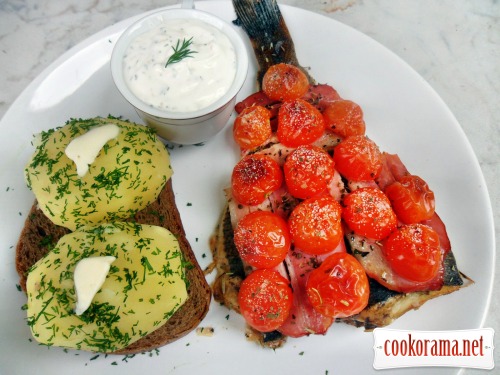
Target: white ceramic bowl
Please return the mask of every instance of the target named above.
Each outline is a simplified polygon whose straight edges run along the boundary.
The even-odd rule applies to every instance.
[[[224,128],[234,108],[236,96],[246,79],[248,67],[248,57],[246,48],[242,39],[232,25],[209,13],[195,9],[175,8],[155,12],[148,15],[134,23],[126,29],[117,41],[111,57],[111,71],[116,86],[127,101],[135,107],[136,111],[146,124],[154,128],[159,136],[170,142],[181,144],[197,144],[208,140]],[[237,64],[235,77],[228,91],[220,98],[212,104],[202,109],[191,112],[171,112],[158,109],[146,103],[133,94],[124,80],[123,71],[123,57],[131,41],[139,35],[152,29],[172,19],[185,19],[194,18],[205,22],[215,27],[227,36],[232,44],[236,54]]]

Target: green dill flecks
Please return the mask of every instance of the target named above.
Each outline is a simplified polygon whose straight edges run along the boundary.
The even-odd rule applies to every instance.
[[[137,355],[135,354],[129,354],[125,355],[122,359],[122,361],[127,362],[128,362],[128,360],[133,358]]]
[[[184,273],[182,254],[174,242],[170,244],[169,240],[175,241],[175,237],[169,232],[159,232],[163,235],[158,237],[157,228],[131,223],[115,223],[85,227],[70,234],[59,242],[43,261],[39,262],[32,272],[41,269],[36,281],[38,286],[35,292],[28,293],[31,304],[39,300],[37,309],[32,311],[28,310],[28,322],[33,328],[33,335],[39,340],[43,334],[43,345],[59,345],[61,338],[79,336],[74,345],[76,349],[90,348],[94,351],[101,352],[115,351],[127,345],[133,337],[144,336],[174,314],[182,304],[187,296],[185,289],[181,290],[177,287],[170,292],[164,286],[171,284],[183,287]],[[90,256],[107,256],[114,252],[123,262],[115,262],[110,267],[107,279],[120,283],[113,287],[119,293],[112,303],[106,301],[108,292],[104,293],[99,291],[88,309],[78,317],[74,312],[76,294],[73,287],[73,267],[80,259]],[[114,242],[118,234],[124,230],[133,240]],[[156,291],[142,300],[141,287]],[[147,328],[128,323],[124,326],[124,319],[147,324]],[[57,323],[66,318],[70,320],[62,327]],[[47,278],[47,269],[57,273]],[[153,315],[151,304],[160,309]],[[137,250],[136,244],[144,244],[141,251]],[[139,243],[138,239],[147,239]]]
[[[171,64],[177,63],[181,61],[186,58],[192,58],[194,53],[197,53],[197,51],[194,51],[189,48],[192,45],[192,37],[187,40],[184,38],[181,43],[178,39],[175,47],[171,47],[173,51],[173,53],[168,59],[165,65],[165,68]]]
[[[168,152],[159,140],[154,131],[148,127],[138,125],[109,116],[107,120],[102,118],[88,119],[71,119],[62,127],[41,132],[36,141],[36,150],[25,170],[25,176],[28,186],[37,196],[44,192],[39,203],[43,210],[57,225],[61,225],[73,230],[79,226],[90,223],[106,221],[124,220],[156,199],[163,186],[172,173],[168,159]],[[65,149],[71,140],[85,133],[94,127],[111,123],[115,123],[120,129],[120,135],[103,146],[97,159],[91,166],[87,175],[80,177],[76,172],[76,166],[65,154]]]
[[[54,239],[52,235],[46,235],[39,241],[38,246],[42,248],[46,247],[47,248],[50,250],[51,249],[55,246]]]
[[[148,274],[151,275],[155,273],[153,266],[151,264],[146,256],[143,256],[141,259],[141,263],[144,268],[143,281],[143,283],[146,279],[146,275]]]
[[[84,311],[80,316],[81,320],[86,323],[90,323],[99,322],[107,327],[111,327],[115,323],[121,319],[119,313],[120,307],[113,306],[108,303],[92,303],[87,310]]]
[[[98,190],[102,189],[107,190],[115,190],[117,186],[121,183],[122,179],[126,177],[129,167],[126,166],[122,167],[117,167],[110,171],[108,171],[102,166],[101,171],[97,176],[94,177],[94,182],[91,186],[92,189]]]

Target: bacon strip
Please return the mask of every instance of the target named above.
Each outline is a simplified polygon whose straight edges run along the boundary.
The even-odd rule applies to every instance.
[[[380,188],[383,190],[391,183],[399,180],[403,177],[411,174],[401,160],[398,155],[385,153],[383,154],[384,162],[383,172],[384,176],[380,177],[377,182]],[[436,212],[430,219],[420,223],[427,225],[436,231],[439,237],[441,247],[445,256],[451,249],[451,245],[444,222],[443,222]]]
[[[444,266],[441,267],[437,275],[430,281],[422,283],[407,280],[394,273],[385,259],[383,252],[383,243],[379,242],[363,237],[351,232],[347,236],[353,254],[363,266],[368,276],[378,281],[379,283],[392,290],[405,293],[419,291],[436,290],[440,289],[443,285]],[[383,166],[382,171],[375,184],[368,182],[368,186],[378,186],[382,191],[391,184],[410,174],[408,170],[401,160],[398,155],[393,154],[383,153]],[[431,219],[421,222],[435,230],[439,237],[442,257],[441,261],[452,248],[444,224],[436,213]],[[364,182],[359,183],[350,181],[348,185],[351,191],[366,185]]]
[[[294,297],[294,301],[292,309],[288,319],[278,330],[283,334],[292,337],[299,337],[311,334],[325,334],[335,319],[323,315],[316,311],[310,303],[306,293],[306,285],[310,272],[316,268],[330,255],[337,252],[346,252],[344,241],[341,241],[338,246],[329,253],[318,256],[309,255],[297,249],[291,250],[285,260],[290,279]]]

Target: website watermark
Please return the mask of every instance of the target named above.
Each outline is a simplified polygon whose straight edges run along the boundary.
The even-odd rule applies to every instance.
[[[373,367],[379,369],[432,366],[447,367],[462,367],[484,369],[494,369],[494,345],[493,344],[494,330],[490,328],[466,330],[444,331],[411,331],[377,328],[374,331],[374,349],[375,353]]]

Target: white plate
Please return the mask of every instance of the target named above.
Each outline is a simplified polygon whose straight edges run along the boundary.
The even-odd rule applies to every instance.
[[[139,17],[134,17],[102,31],[67,52],[38,77],[15,102],[1,121],[0,156],[0,221],[0,288],[2,299],[0,310],[0,372],[8,374],[136,374],[146,370],[150,374],[228,373],[237,369],[238,374],[272,373],[279,374],[290,372],[314,374],[373,373],[373,334],[342,324],[335,324],[326,335],[290,340],[284,348],[275,351],[262,349],[244,339],[244,322],[238,315],[214,303],[202,325],[216,328],[214,337],[200,337],[193,333],[153,353],[127,358],[120,356],[107,356],[43,347],[32,341],[22,308],[26,298],[16,287],[18,280],[14,265],[15,244],[34,198],[23,182],[23,168],[33,150],[30,142],[34,133],[61,125],[69,118],[113,115],[139,121],[133,110],[118,93],[111,79],[109,61],[114,42],[127,25]],[[292,7],[282,6],[282,11],[294,38],[300,60],[318,81],[333,85],[342,96],[358,102],[365,111],[368,135],[385,151],[398,153],[411,171],[425,178],[433,189],[437,198],[437,209],[446,224],[460,269],[475,280],[474,285],[453,294],[429,302],[417,311],[408,313],[390,327],[405,329],[442,330],[479,328],[483,323],[492,290],[494,255],[493,219],[485,183],[476,158],[462,130],[450,111],[426,82],[398,57],[366,36],[344,25],[322,16]],[[215,139],[202,146],[176,148],[171,151],[174,174],[173,178],[177,201],[187,233],[203,268],[211,259],[208,242],[224,204],[222,189],[227,185],[238,152],[231,138],[231,127],[227,126]],[[196,7],[214,13],[230,21],[235,18],[232,8],[227,2],[202,2]],[[255,90],[255,62],[239,99]],[[456,369],[444,368],[441,373],[455,373]]]

